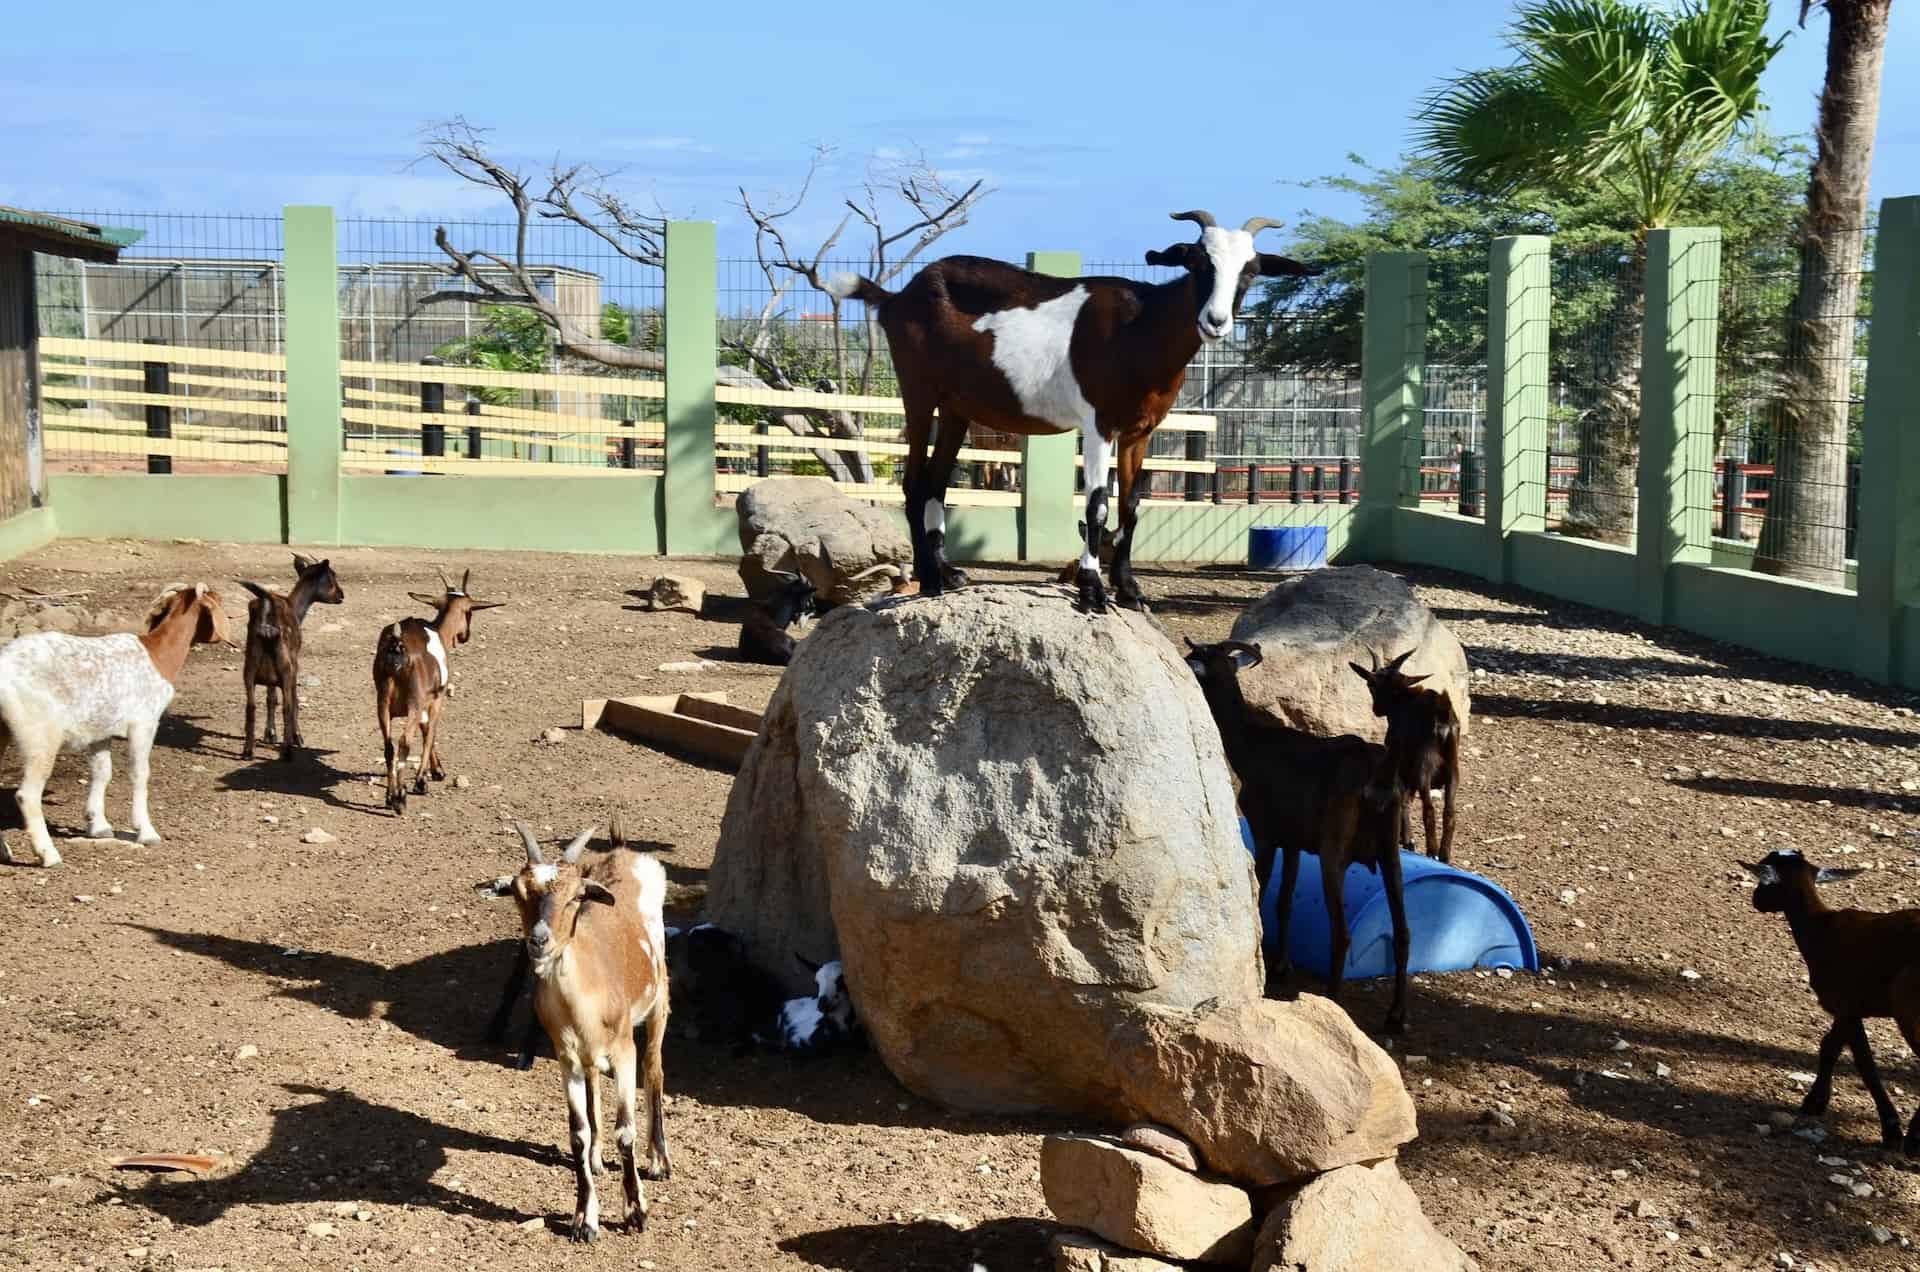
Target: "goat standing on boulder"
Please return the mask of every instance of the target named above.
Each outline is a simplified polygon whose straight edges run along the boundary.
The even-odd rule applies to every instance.
[[[292,762],[296,748],[304,745],[299,729],[299,662],[304,618],[313,603],[340,604],[345,598],[328,560],[317,561],[300,554],[294,554],[298,580],[288,594],[276,594],[249,580],[240,582],[255,598],[249,605],[243,679],[246,695],[245,732],[242,759],[253,759],[256,715],[255,685],[266,686],[264,742],[274,744],[276,707],[280,694],[285,696],[286,736],[280,759]]]
[[[1834,1023],[1821,1041],[1817,1075],[1799,1110],[1804,1115],[1824,1114],[1830,1098],[1834,1068],[1843,1045],[1850,1048],[1862,1080],[1877,1107],[1883,1146],[1920,1157],[1920,1111],[1902,1136],[1901,1120],[1879,1077],[1863,1020],[1891,1017],[1911,1050],[1920,1053],[1920,909],[1884,912],[1828,908],[1816,886],[1861,875],[1861,869],[1817,868],[1797,851],[1778,850],[1757,863],[1739,863],[1758,883],[1751,901],[1758,912],[1784,914],[1807,967],[1811,989]]]
[[[1393,924],[1396,973],[1393,998],[1386,1021],[1387,1032],[1404,1031],[1410,937],[1405,910],[1398,833],[1406,819],[1404,799],[1395,808],[1379,783],[1388,770],[1386,748],[1353,736],[1321,737],[1283,726],[1256,724],[1247,708],[1238,680],[1239,671],[1262,661],[1260,646],[1231,640],[1201,647],[1189,640],[1188,665],[1198,679],[1220,732],[1227,760],[1240,782],[1239,803],[1253,837],[1258,895],[1264,899],[1277,850],[1284,857],[1275,936],[1279,958],[1271,978],[1283,978],[1288,968],[1287,935],[1301,851],[1318,855],[1330,930],[1329,998],[1338,1000],[1350,938],[1344,911],[1344,879],[1348,866],[1356,862],[1380,873]]]
[[[1171,214],[1201,226],[1200,240],[1146,253],[1147,264],[1183,268],[1183,276],[1160,285],[1113,277],[1058,278],[973,256],[949,256],[927,266],[897,293],[855,274],[837,274],[816,283],[837,299],[857,298],[870,306],[887,336],[906,416],[905,508],[922,595],[933,596],[966,580],[944,556],[945,494],[956,456],[972,425],[1024,436],[1078,431],[1083,437],[1084,487],[1087,493],[1086,545],[1076,576],[1082,605],[1099,613],[1107,606],[1097,556],[1106,526],[1108,473],[1117,453],[1122,505],[1111,576],[1117,601],[1135,609],[1146,605],[1130,567],[1139,506],[1149,487],[1144,467],[1149,438],[1176,402],[1189,363],[1201,345],[1230,335],[1242,300],[1254,277],[1315,274],[1307,264],[1256,250],[1254,235],[1281,223],[1257,216],[1236,230],[1219,226],[1209,212],[1197,210]]]
[[[571,1240],[590,1243],[599,1233],[599,1207],[593,1175],[600,1151],[597,1073],[611,1073],[616,1087],[616,1122],[628,1223],[644,1231],[648,1208],[636,1161],[638,1066],[634,1029],[644,1022],[647,1030],[644,1077],[650,1126],[647,1179],[669,1179],[672,1169],[665,1136],[662,1050],[670,1006],[664,922],[665,871],[654,857],[629,850],[617,816],[608,834],[614,850],[585,869],[578,864],[593,828],[576,835],[557,863],[547,863],[529,827],[516,821],[527,855],[521,872],[491,883],[489,891],[515,897],[523,923],[526,953],[535,982],[535,1010],[553,1045],[564,1074],[577,1187]]]
[[[423,729],[422,754],[414,794],[426,794],[428,776],[444,781],[445,773],[437,747],[439,714],[450,684],[448,650],[470,640],[472,614],[506,604],[476,601],[468,592],[469,569],[456,589],[442,574],[443,596],[409,592],[410,598],[437,611],[431,621],[408,617],[382,630],[373,667],[377,721],[385,747],[387,803],[393,811],[404,813],[406,804],[405,773],[416,723]]]
[[[192,644],[229,643],[227,621],[219,595],[203,583],[174,585],[162,592],[149,610],[146,633],[80,637],[48,631],[20,637],[0,650],[0,752],[10,739],[20,749],[23,769],[16,795],[30,841],[44,866],[58,866],[62,860],[49,835],[42,806],[43,791],[60,750],[89,751],[91,776],[86,803],[89,838],[111,838],[114,832],[105,815],[105,790],[112,771],[110,744],[115,737],[127,739],[132,779],[131,817],[140,844],[161,842],[148,813],[149,758],[160,718],[174,696],[176,683]],[[13,859],[0,840],[0,856]]]

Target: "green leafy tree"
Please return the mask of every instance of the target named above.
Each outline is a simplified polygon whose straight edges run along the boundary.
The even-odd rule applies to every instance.
[[[1766,35],[1767,0],[1683,0],[1674,8],[1643,6],[1619,0],[1532,0],[1520,6],[1508,42],[1516,58],[1510,66],[1472,71],[1446,81],[1426,100],[1419,113],[1418,147],[1450,184],[1513,197],[1529,191],[1609,190],[1623,200],[1631,214],[1633,237],[1610,324],[1611,346],[1598,352],[1602,392],[1583,424],[1581,472],[1568,513],[1568,526],[1602,537],[1625,539],[1633,525],[1646,231],[1667,226],[1737,132],[1761,111],[1759,77],[1783,43]]]

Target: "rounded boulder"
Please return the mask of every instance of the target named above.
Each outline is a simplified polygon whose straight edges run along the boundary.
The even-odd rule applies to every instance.
[[[767,601],[780,588],[779,572],[799,573],[810,581],[821,601],[838,606],[886,592],[894,581],[885,570],[856,582],[852,577],[878,565],[898,566],[901,579],[911,572],[912,551],[902,520],[891,511],[851,500],[829,481],[812,478],[778,478],[759,481],[741,494],[735,504],[742,555],[739,572],[750,598]]]

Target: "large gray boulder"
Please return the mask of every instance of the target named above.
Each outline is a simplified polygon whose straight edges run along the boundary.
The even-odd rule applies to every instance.
[[[980,1110],[1087,1112],[1129,1122],[1122,1069],[1135,1061],[1115,1054],[1109,1036],[1145,1004],[1187,1012],[1208,1001],[1252,1002],[1262,984],[1252,878],[1217,730],[1189,669],[1148,618],[1127,611],[1090,619],[1054,588],[975,586],[935,598],[831,612],[803,644],[775,693],[730,796],[709,885],[710,919],[744,936],[756,961],[805,989],[796,953],[817,960],[839,954],[862,1021],[887,1066],[911,1090],[951,1105]]]
[[[1373,740],[1384,738],[1385,722],[1373,715],[1369,690],[1348,663],[1370,666],[1376,654],[1382,663],[1410,649],[1416,651],[1401,670],[1431,676],[1423,685],[1449,694],[1464,735],[1469,720],[1469,671],[1464,648],[1400,577],[1367,565],[1323,568],[1282,582],[1246,609],[1231,629],[1231,639],[1260,644],[1265,660],[1239,677],[1250,709],[1272,721],[1323,736],[1350,734]]]
[[[739,573],[750,597],[769,600],[780,587],[775,571],[800,573],[812,582],[821,600],[838,605],[868,598],[887,591],[892,581],[884,571],[855,584],[850,577],[876,565],[894,565],[909,576],[912,564],[911,546],[903,524],[893,512],[847,498],[829,481],[812,478],[771,478],[752,485],[737,498],[736,511],[742,554]]]

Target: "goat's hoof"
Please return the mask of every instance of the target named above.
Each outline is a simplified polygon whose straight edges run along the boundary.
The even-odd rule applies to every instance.
[[[518,1055],[514,1061],[513,1066],[516,1070],[524,1072],[532,1069],[535,1062],[535,1057],[529,1053]]]
[[[1909,1134],[1906,1138],[1904,1144],[1904,1154],[1909,1157],[1920,1157],[1920,1134]]]
[[[97,823],[90,824],[87,831],[87,837],[93,839],[110,839],[114,837],[114,827],[104,820]]]
[[[416,779],[412,793],[415,795],[424,795],[428,794],[428,785],[426,775],[421,775]]]
[[[648,1164],[640,1173],[644,1179],[655,1182],[670,1180],[672,1176],[672,1170],[670,1162],[663,1164],[656,1164],[650,1160]]]
[[[943,586],[948,589],[959,589],[969,585],[970,579],[967,573],[958,567],[943,564],[942,569]]]
[[[430,776],[433,781],[442,782],[446,781],[446,774],[444,769],[436,768],[430,771]]]
[[[1078,579],[1078,605],[1086,612],[1098,614],[1107,613],[1107,597],[1104,586],[1097,574],[1083,570]]]
[[[1828,1106],[1829,1094],[1816,1088],[1808,1093],[1799,1109],[1800,1116],[1818,1116],[1824,1114]]]
[[[1384,1023],[1384,1032],[1393,1035],[1400,1035],[1406,1033],[1406,1019],[1404,1013],[1390,1013]]]
[[[569,1231],[569,1241],[578,1244],[590,1244],[597,1238],[599,1231],[597,1225],[589,1225],[584,1218],[577,1216],[571,1225]]]
[[[1904,1150],[1905,1138],[1901,1127],[1897,1120],[1888,1124],[1883,1124],[1881,1131],[1881,1147],[1891,1150]]]
[[[278,759],[282,763],[291,763],[295,762],[297,757],[294,744],[283,747]]]
[[[1136,611],[1143,614],[1151,614],[1151,607],[1144,595],[1136,592],[1130,594],[1121,592],[1116,598],[1119,605],[1123,608]]]
[[[150,829],[139,833],[136,841],[143,846],[154,846],[163,842],[162,837],[155,831]]]
[[[255,758],[255,749],[250,743],[243,747],[240,758],[244,760],[251,760]]]
[[[645,1233],[648,1214],[645,1206],[633,1210],[628,1220],[629,1227],[636,1233]]]

